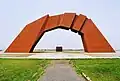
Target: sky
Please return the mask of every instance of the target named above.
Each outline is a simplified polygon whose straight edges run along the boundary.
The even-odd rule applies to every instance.
[[[65,12],[70,12],[79,14],[83,14],[87,16],[89,18],[93,20],[97,27],[105,37],[114,49],[120,49],[120,0],[0,0],[0,49],[6,49],[20,32],[25,26],[27,24],[47,14],[54,15],[61,14]],[[44,34],[41,40],[40,40],[35,48],[55,48],[55,46],[62,46],[65,48],[83,48],[83,47],[80,35],[77,34],[67,30],[60,29],[56,29],[56,30],[51,31]]]

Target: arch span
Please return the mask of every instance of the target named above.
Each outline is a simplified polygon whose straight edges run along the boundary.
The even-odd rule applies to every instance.
[[[88,19],[85,15],[79,14],[81,15],[77,15],[74,13],[65,13],[63,14],[52,16],[47,15],[25,26],[25,27],[15,39],[10,45],[5,52],[28,52],[26,53],[32,52],[34,48],[38,42],[45,32],[47,32],[57,28],[60,28],[68,30],[71,29],[73,32],[78,33],[81,35],[84,48],[85,52],[115,52],[114,50],[102,34],[95,25],[91,19]]]

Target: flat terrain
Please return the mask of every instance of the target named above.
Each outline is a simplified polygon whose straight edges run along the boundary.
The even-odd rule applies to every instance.
[[[76,70],[77,73],[80,74],[82,73],[80,72],[84,72],[86,75],[90,77],[92,81],[120,81],[120,59],[83,59],[79,60],[71,60],[70,62]]]
[[[78,76],[71,66],[69,64],[69,60],[53,60],[52,63],[47,69],[44,75],[45,76],[43,76],[37,81],[86,81],[82,76]]]
[[[86,58],[87,59],[82,58],[82,59],[73,59],[65,60],[49,60],[31,59],[0,59],[0,81],[37,81],[39,78],[39,81],[84,81],[82,77],[77,75],[77,74],[81,75],[81,72],[83,72],[88,76],[90,77],[92,81],[120,81],[120,59],[111,58],[107,59],[106,58],[102,59],[98,58],[100,59]],[[47,65],[51,63],[51,65]],[[73,69],[72,67],[73,65]],[[46,68],[47,66],[47,70]],[[42,74],[43,76],[41,76]],[[44,75],[43,74],[44,72]]]
[[[28,59],[0,59],[0,81],[35,81],[43,74],[45,69],[49,63],[49,60],[44,60]]]

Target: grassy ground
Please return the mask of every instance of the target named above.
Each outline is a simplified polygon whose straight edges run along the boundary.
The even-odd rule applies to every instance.
[[[43,73],[46,67],[50,62],[49,60],[44,60],[30,59],[32,60],[28,59],[0,59],[0,81],[36,81]]]
[[[79,75],[82,71],[83,72],[88,76],[90,77],[92,81],[120,81],[120,59],[82,59],[80,60],[71,60],[70,62],[73,66],[73,68],[74,66],[76,71]]]

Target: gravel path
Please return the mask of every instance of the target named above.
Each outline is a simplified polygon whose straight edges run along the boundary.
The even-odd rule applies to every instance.
[[[47,68],[45,74],[37,81],[86,81],[82,76],[78,76],[71,66],[69,65],[69,61],[67,60],[56,60],[52,61],[52,64]]]

